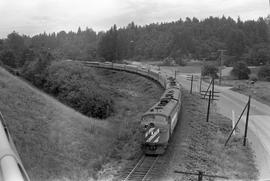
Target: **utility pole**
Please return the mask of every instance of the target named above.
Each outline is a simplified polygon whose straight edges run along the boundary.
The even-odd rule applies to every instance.
[[[197,180],[199,181],[203,181],[203,177],[215,178],[226,179],[226,180],[229,179],[229,178],[225,176],[213,175],[205,174],[204,172],[200,171],[198,171],[198,173],[191,172],[181,171],[176,170],[173,172],[181,174],[190,175],[198,176]]]
[[[224,53],[226,50],[221,50],[223,49],[217,51],[221,52],[220,53],[219,64],[219,85],[221,85],[222,70],[222,65]]]
[[[245,130],[244,137],[243,146],[246,146],[247,134],[248,127],[249,115],[250,110],[251,96],[249,96],[248,101],[240,115],[238,119],[238,120],[234,126],[234,127],[231,132],[225,143],[225,147],[226,146],[232,135],[241,119],[246,109],[247,109],[246,117],[246,121]]]
[[[186,80],[191,81],[190,88],[190,94],[192,94],[193,88],[193,82],[196,81],[197,81],[197,77],[192,74],[193,75],[188,75],[186,79]]]
[[[249,114],[250,110],[250,106],[251,96],[249,96],[248,103],[247,111],[246,120],[245,131],[244,135],[244,139],[243,146],[246,146],[247,132],[248,128]]]
[[[193,75],[192,73],[191,79],[191,83],[190,94],[192,94],[193,82]]]
[[[210,90],[209,94],[208,105],[207,111],[207,115],[206,122],[210,121],[209,120],[210,109],[211,101],[212,92]]]

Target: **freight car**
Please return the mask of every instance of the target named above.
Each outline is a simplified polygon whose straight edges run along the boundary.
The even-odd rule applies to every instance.
[[[164,93],[158,102],[145,113],[143,115],[141,119],[142,145],[141,143],[143,152],[146,154],[156,155],[164,153],[168,145],[170,139],[174,131],[176,125],[178,121],[179,114],[181,111],[181,93],[180,86],[175,86],[175,85],[166,89]]]
[[[0,180],[7,181],[28,181],[30,180],[24,168],[17,152],[14,144],[11,137],[4,119],[0,111]]]

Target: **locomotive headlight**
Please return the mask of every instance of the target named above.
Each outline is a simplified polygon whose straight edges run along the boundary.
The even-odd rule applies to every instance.
[[[154,123],[150,123],[149,126],[151,127],[155,127],[155,124]]]

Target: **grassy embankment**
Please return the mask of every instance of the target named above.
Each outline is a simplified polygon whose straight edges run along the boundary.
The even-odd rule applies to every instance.
[[[212,109],[209,123],[206,122],[206,115],[207,101],[201,100],[199,96],[195,95],[191,95],[186,92],[183,97],[184,97],[183,101],[184,103],[181,122],[181,126],[179,130],[184,138],[182,142],[179,144],[175,138],[172,144],[180,148],[174,154],[173,158],[174,158],[172,166],[170,167],[171,171],[177,170],[191,172],[196,172],[200,170],[208,174],[226,176],[231,180],[255,180],[259,174],[254,162],[254,157],[250,146],[244,147],[242,145],[242,135],[235,135],[226,147],[223,146],[231,130],[231,122],[230,120],[215,112],[215,109]],[[181,178],[184,180],[193,180],[197,178],[194,176],[187,176],[180,174],[174,174],[174,179]],[[174,159],[178,158],[178,160]]]
[[[270,106],[270,82],[262,81],[258,81],[253,85],[251,85],[249,80],[236,80],[229,74],[231,73],[227,71],[223,78],[221,86],[227,86],[232,87],[231,90],[247,95],[251,95],[254,99]],[[200,65],[188,65],[183,67],[178,65],[177,70],[182,73],[200,73]],[[252,67],[251,70],[251,74],[256,75],[258,72],[259,67]],[[219,81],[217,78],[215,81],[215,85],[219,85]],[[205,82],[209,82],[211,81],[206,79]]]
[[[93,89],[97,89],[101,88],[113,97],[112,98],[115,103],[115,111],[112,116],[104,120],[100,120],[87,117],[79,113],[59,102],[50,96],[40,91],[4,70],[0,67],[0,109],[7,121],[11,133],[19,153],[31,179],[37,181],[42,180],[88,180],[98,177],[98,173],[102,168],[105,163],[118,162],[121,160],[131,159],[139,151],[138,136],[136,128],[141,114],[157,101],[162,91],[156,84],[147,79],[128,73],[89,69],[89,71],[100,85],[99,87],[93,87]]]
[[[250,80],[237,80],[232,76],[231,76],[229,71],[226,71],[226,74],[224,75],[224,79],[223,81],[222,79],[221,86],[225,86],[232,87],[231,90],[241,93],[241,94],[250,95],[255,99],[260,102],[261,102],[270,106],[270,82],[264,81],[258,81],[253,84],[250,84]],[[259,67],[250,67],[251,73],[250,75],[257,75],[258,73]],[[216,80],[216,85],[220,85],[218,83],[218,80]]]
[[[231,90],[247,95],[247,96],[250,95],[255,99],[260,102],[261,102],[270,106],[270,82],[262,81],[257,81],[255,84],[251,85],[248,80],[224,80],[223,83],[223,85],[230,86],[232,87]]]

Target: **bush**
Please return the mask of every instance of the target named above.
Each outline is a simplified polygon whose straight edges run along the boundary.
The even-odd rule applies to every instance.
[[[218,69],[215,65],[211,64],[205,64],[202,69],[202,76],[210,76],[214,78],[218,78],[217,72],[218,74]]]
[[[187,63],[183,58],[179,57],[178,58],[177,57],[175,61],[176,63],[177,64],[181,66],[186,66],[187,64]]]
[[[12,68],[16,68],[16,58],[14,52],[10,50],[5,50],[1,52],[0,55],[0,60],[3,64]]]
[[[249,77],[249,73],[250,75],[251,71],[247,66],[245,63],[246,62],[240,62],[242,61],[236,63],[236,65],[235,63],[231,72],[233,76],[234,76],[240,80],[244,79],[248,79]]]
[[[36,86],[42,88],[44,85],[46,77],[46,69],[51,63],[54,59],[50,52],[44,51],[40,51],[42,52],[38,52],[35,56],[33,53],[33,59],[30,61],[26,61],[24,65],[21,70],[21,75],[26,79]]]
[[[112,114],[113,110],[113,102],[110,96],[107,92],[103,91],[98,82],[88,68],[82,65],[71,62],[63,61],[53,62],[47,69],[46,78],[44,86],[45,91],[52,94],[63,102],[85,115],[93,117],[102,119],[106,118]]]
[[[258,72],[258,76],[260,80],[270,81],[270,65],[266,65],[266,66],[261,67]]]

